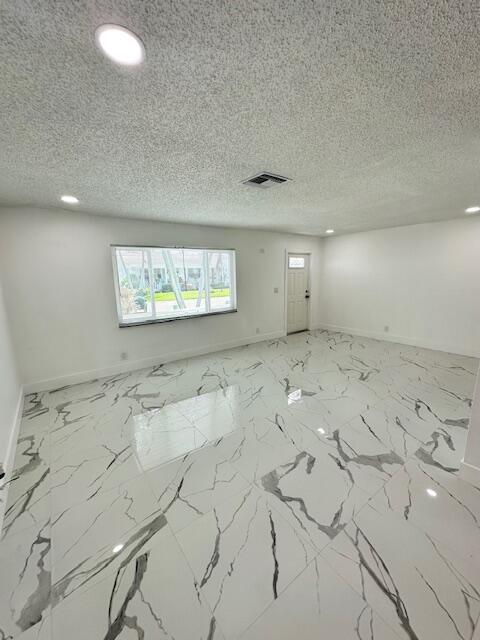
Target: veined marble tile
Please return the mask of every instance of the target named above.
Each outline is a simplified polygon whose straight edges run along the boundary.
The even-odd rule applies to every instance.
[[[383,485],[400,467],[404,461],[395,451],[389,450],[372,435],[358,432],[347,427],[334,430],[331,436],[326,438],[331,449],[330,454],[339,468],[346,469],[351,475],[355,483],[358,487],[371,494]]]
[[[371,507],[381,512],[393,511],[422,530],[429,536],[451,547],[457,554],[478,562],[480,561],[480,490],[450,473],[423,463],[414,457],[395,475],[371,501]]]
[[[410,640],[464,640],[471,639],[475,623],[480,613],[480,565],[471,561],[467,562],[454,553],[450,548],[433,539],[400,515],[391,511],[380,513],[368,505],[321,554],[331,565],[338,574],[343,577],[396,632],[400,637]]]
[[[174,537],[170,534],[163,536],[160,543],[131,553],[117,571],[91,588],[70,597],[56,606],[52,613],[54,638],[68,638],[72,640],[84,640],[88,638],[123,639],[143,638],[147,640],[163,638],[221,640],[223,636],[216,620],[207,606],[195,580]]]
[[[96,403],[94,407],[90,407],[91,411],[83,416],[65,422],[59,415],[53,422],[51,432],[51,439],[52,457],[57,458],[75,449],[84,448],[86,443],[98,443],[113,449],[121,448],[132,440],[132,434],[130,426],[133,413],[133,405],[127,401],[110,399]]]
[[[262,389],[242,391],[238,385],[233,385],[224,389],[190,398],[176,404],[181,413],[210,441],[215,440],[249,424],[252,419],[259,419],[270,416],[280,406],[288,406],[288,397],[283,393],[278,393],[274,395],[263,395]]]
[[[469,420],[471,409],[469,400],[452,396],[452,394],[426,384],[410,385],[401,392],[392,396],[392,401],[401,406],[403,411],[407,411],[425,424],[431,427],[431,436],[417,451],[416,456],[426,463],[454,473],[458,470],[465,451]]]
[[[342,579],[338,577],[321,557],[317,557],[307,567],[248,629],[242,636],[242,640],[265,640],[270,637],[279,640],[291,640],[296,637],[306,640],[318,640],[322,638],[336,640],[398,640],[398,636],[393,631]]]
[[[397,452],[388,449],[372,431],[356,429],[347,423],[341,427],[332,427],[324,416],[312,409],[306,410],[310,403],[292,403],[286,410],[278,411],[271,420],[299,452],[305,451],[315,458],[323,459],[328,456],[327,469],[332,461],[348,482],[371,495],[379,489],[400,467],[405,461]]]
[[[226,637],[238,637],[306,566],[316,553],[270,505],[265,495],[254,487],[250,486],[177,534],[177,538],[193,570],[197,583],[208,602]]]
[[[52,460],[51,495],[51,507],[54,520],[63,511],[69,508],[73,505],[89,499],[101,492],[117,486],[142,473],[140,466],[131,447],[127,445],[117,449],[111,449],[104,445],[95,444],[94,446],[72,451]]]
[[[25,396],[21,422],[19,431],[21,436],[36,435],[50,428],[51,415],[48,400],[48,393],[43,392],[41,393],[36,393]]]
[[[51,617],[50,615],[42,619],[41,621],[18,636],[16,636],[15,640],[52,640]],[[10,637],[7,636],[6,640],[10,640]]]
[[[468,429],[468,422],[471,412],[471,400],[467,398],[461,398],[454,396],[450,393],[427,384],[410,384],[400,392],[392,396],[393,400],[422,420],[431,424],[433,428],[453,426]]]
[[[368,410],[380,403],[384,396],[380,396],[374,391],[363,383],[354,381],[350,381],[343,385],[340,385],[336,388],[321,396],[321,400],[327,411],[325,417],[332,426],[341,425],[347,422],[357,415]]]
[[[176,403],[188,398],[226,388],[232,384],[231,375],[225,373],[221,360],[203,357],[187,361],[181,361],[137,372],[127,382],[122,388],[121,399],[134,403],[134,413],[141,413],[150,409],[161,408],[168,404]]]
[[[298,449],[287,434],[280,414],[274,414],[272,418],[251,419],[247,426],[243,427],[224,437],[221,442],[217,443],[217,447],[225,457],[242,475],[250,483],[259,481],[263,475],[281,464],[289,461],[298,453]]]
[[[142,475],[112,490],[100,494],[63,512],[53,521],[51,530],[52,548],[52,580],[54,584],[55,603],[79,589],[92,584],[115,570],[133,550],[137,551],[146,542],[150,542],[152,537],[165,526],[165,520],[158,506],[154,495],[145,477]]]
[[[348,427],[362,433],[368,433],[381,442],[388,450],[393,451],[405,460],[415,453],[417,449],[430,440],[432,425],[415,416],[412,412],[404,409],[390,398],[387,398],[371,409],[358,415],[348,423]]]
[[[248,482],[228,460],[232,450],[221,446],[223,441],[219,440],[181,458],[147,472],[147,476],[154,493],[158,500],[158,506],[166,514],[169,524],[176,532],[209,511],[222,502],[233,497],[240,491],[248,486]]]
[[[317,457],[305,451],[299,453],[288,462],[279,466],[261,478],[260,484],[270,497],[271,504],[313,546],[320,550],[339,534],[354,515],[369,500],[369,495],[356,486],[352,475],[337,465],[336,461],[324,450]],[[318,448],[317,454],[322,450]]]
[[[64,455],[68,455],[72,451],[84,448],[90,444],[96,444],[98,440],[96,436],[95,425],[96,419],[93,414],[58,429],[53,424],[50,435],[51,459],[55,460]]]
[[[67,385],[63,387],[53,390],[48,393],[48,403],[53,408],[58,408],[60,413],[65,405],[72,405],[72,411],[78,405],[83,406],[94,405],[103,398],[107,398],[111,400],[118,396],[123,384],[130,377],[131,372],[119,374],[72,385]]]
[[[88,427],[96,420],[111,413],[121,401],[117,393],[106,392],[100,381],[82,385],[82,392],[73,392],[73,388],[69,388],[69,396],[56,398],[52,409],[51,428],[52,445],[60,446],[64,442],[68,441],[71,437],[80,432],[83,428]]]
[[[207,443],[207,438],[188,420],[179,411],[176,405],[168,405],[161,409],[157,409],[133,416],[130,420],[129,427],[132,433],[131,445],[142,467],[146,471],[184,455],[190,451],[198,449]]]
[[[232,385],[220,390],[203,394],[186,399],[176,404],[178,411],[199,431],[203,434],[208,441],[215,440],[231,432],[240,426],[241,418],[243,409],[247,403],[243,393],[238,385]]]
[[[438,468],[454,474],[459,471],[461,462],[464,456],[468,431],[463,427],[438,427],[431,435],[428,441],[415,452],[415,457],[433,468]]]
[[[444,371],[460,377],[463,376],[466,380],[470,377],[464,374],[476,375],[478,371],[478,359],[472,357],[449,353],[448,352],[416,348],[411,353],[411,358],[419,362],[424,364],[425,367],[433,370]]]
[[[0,543],[0,565],[1,569],[0,590],[0,638],[17,638],[22,633],[41,622],[48,614],[50,609],[50,592],[51,584],[50,561],[50,523],[46,521],[24,530],[17,534],[9,536]]]
[[[14,468],[10,478],[7,482],[8,498],[3,522],[2,537],[13,534],[48,519],[50,514],[50,458],[49,435],[48,431],[42,431],[35,434],[20,435],[15,453]]]
[[[376,355],[368,352],[359,355],[354,353],[342,356],[336,359],[334,363],[338,378],[337,387],[344,385],[349,382],[356,382],[365,387],[379,400],[389,395],[392,391],[396,389],[396,384],[387,373],[383,372],[383,365],[381,360]],[[329,378],[324,376],[321,382],[327,393],[329,389]]]
[[[476,578],[479,549],[476,524],[479,514],[474,490],[455,477],[464,452],[473,386],[479,360],[324,330],[316,330],[26,396],[16,465],[7,517],[8,534],[1,542],[0,637],[28,640],[50,640],[50,543],[53,555],[55,638],[136,638],[143,628],[146,637],[241,637],[285,637],[392,638],[380,615],[400,638],[466,639],[479,612]],[[336,569],[360,594],[312,559],[318,552],[330,561],[335,548],[345,548],[345,554],[335,553]],[[362,559],[348,536],[357,529],[352,517],[382,556],[382,562],[358,533]],[[172,536],[172,530],[181,542],[197,577],[196,583]],[[388,567],[407,609],[406,622],[403,607],[384,567]],[[363,568],[364,591],[359,576],[359,562],[368,562],[371,572]],[[184,615],[191,597],[195,602],[193,619]],[[155,554],[148,573],[143,571],[146,554]],[[169,578],[178,563],[179,579]],[[138,591],[137,566],[143,577]],[[53,520],[52,543],[47,521]],[[416,636],[405,630],[409,620]]]

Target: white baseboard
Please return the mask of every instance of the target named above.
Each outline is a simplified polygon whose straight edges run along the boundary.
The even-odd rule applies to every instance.
[[[21,386],[16,409],[14,422],[11,430],[4,461],[2,461],[4,466],[5,476],[0,482],[0,531],[2,527],[3,520],[8,494],[8,485],[13,469],[16,447],[23,412],[24,396],[24,391]]]
[[[324,323],[321,323],[315,326],[315,329],[326,329],[332,331],[380,340],[408,345],[460,355],[478,358],[480,358],[480,350],[467,350],[461,346],[449,344],[438,343],[431,341],[415,338],[396,335],[359,329],[351,327],[345,327],[337,325]]]
[[[476,487],[480,488],[480,468],[465,462],[466,461],[462,461],[459,472],[459,477]]]
[[[142,359],[121,361],[107,367],[89,370],[24,384],[24,394],[57,389],[69,385],[76,384],[140,369],[187,358],[203,355],[238,347],[266,340],[273,340],[285,336],[285,332],[281,330],[265,334],[261,334],[214,345],[210,345],[182,351],[177,351]]]

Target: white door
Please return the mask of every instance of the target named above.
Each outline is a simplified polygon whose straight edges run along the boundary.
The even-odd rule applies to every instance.
[[[308,326],[309,296],[309,254],[296,254],[288,253],[287,276],[287,333],[291,333],[306,330]]]

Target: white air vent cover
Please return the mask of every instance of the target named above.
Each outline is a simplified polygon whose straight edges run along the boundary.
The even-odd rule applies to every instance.
[[[265,172],[262,172],[242,182],[244,184],[257,187],[264,189],[287,182],[289,179],[285,177]]]

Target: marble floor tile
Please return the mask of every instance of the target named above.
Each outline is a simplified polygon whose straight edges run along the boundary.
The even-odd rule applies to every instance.
[[[322,458],[326,450],[338,469],[350,478],[351,483],[371,495],[383,486],[401,467],[404,463],[404,459],[394,450],[389,450],[375,434],[368,430],[353,429],[348,422],[343,427],[335,429],[329,433],[315,432],[315,441],[308,446],[307,451],[315,457]]]
[[[48,431],[42,431],[34,434],[25,435],[21,434],[18,439],[12,474],[8,481],[8,498],[3,522],[2,537],[15,533],[48,519],[50,515],[50,454],[49,435]]]
[[[40,393],[36,393],[25,396],[21,422],[20,427],[20,436],[36,435],[44,431],[49,430],[51,423],[51,414],[49,402],[49,394],[45,392]]]
[[[480,490],[455,476],[437,467],[432,467],[414,457],[372,498],[370,505],[376,510],[382,512],[392,511],[398,514],[405,520],[420,528],[427,535],[452,548],[455,553],[480,563]]]
[[[280,414],[276,413],[270,418],[252,418],[247,426],[238,429],[226,436],[216,445],[225,457],[241,474],[247,481],[251,483],[260,481],[263,475],[280,465],[289,461],[298,453],[298,449],[286,431],[283,419]]]
[[[467,429],[471,410],[471,398],[459,397],[446,391],[424,383],[408,384],[402,391],[392,395],[392,399],[413,415],[436,428],[452,426]]]
[[[339,534],[352,518],[369,499],[370,495],[357,487],[351,474],[345,472],[326,451],[317,457],[306,451],[302,451],[286,463],[279,466],[262,477],[260,483],[264,491],[269,495],[271,505],[288,521],[295,526],[310,544],[320,550]]]
[[[387,398],[369,410],[358,415],[348,423],[348,427],[361,433],[369,433],[380,442],[389,450],[394,452],[405,460],[414,454],[421,446],[430,441],[432,430],[431,424],[424,421],[407,410],[403,409],[399,404],[394,402],[391,398]]]
[[[252,485],[233,498],[219,506],[176,535],[194,573],[197,583],[205,596],[222,630],[228,638],[236,637],[244,631],[272,601],[276,599],[286,587],[306,566],[315,554],[314,550],[271,506],[265,495]]]
[[[52,640],[51,618],[50,614],[44,618],[38,623],[31,627],[26,631],[15,637],[15,640]],[[6,640],[10,640],[7,636]]]
[[[0,500],[7,505],[0,542],[0,640],[22,640],[172,638],[187,640],[222,638],[294,638],[469,640],[480,611],[480,493],[457,477],[464,452],[478,359],[320,329],[124,373],[25,397],[13,470],[2,482]]]
[[[66,423],[58,418],[53,421],[51,431],[51,445],[52,457],[55,459],[75,449],[85,448],[85,443],[98,443],[113,449],[119,448],[123,445],[129,444],[132,438],[131,419],[133,412],[132,404],[127,401],[119,401],[97,404],[91,411],[80,417]]]
[[[231,385],[218,391],[210,392],[181,401],[176,405],[183,416],[209,441],[215,440],[233,431],[241,425],[243,413],[248,407],[249,393],[246,398],[238,385]],[[248,419],[244,417],[244,423]]]
[[[468,430],[464,427],[438,427],[431,435],[427,442],[416,451],[415,457],[434,468],[439,468],[454,474],[458,473],[465,451]]]
[[[318,640],[322,638],[345,640],[398,640],[398,636],[392,630],[329,566],[322,558],[317,557],[308,566],[246,631],[242,636],[242,640],[265,640],[270,637],[279,640],[290,640],[294,638],[305,640]]]
[[[46,521],[35,525],[3,540],[0,545],[0,638],[16,638],[39,623],[49,614],[50,608],[51,576],[51,556],[50,523]]]
[[[208,440],[189,420],[182,415],[175,404],[166,406],[161,409],[156,409],[140,414],[132,416],[129,422],[130,429],[132,433],[131,446],[137,457],[143,470],[147,471],[204,446]]]
[[[92,442],[93,446],[71,451],[57,458],[52,458],[51,471],[51,507],[54,520],[58,514],[76,504],[89,499],[101,492],[115,487],[140,474],[142,470],[132,448],[128,445],[115,449]]]
[[[224,637],[200,590],[174,537],[170,534],[163,537],[159,544],[133,552],[127,557],[117,571],[92,587],[72,596],[54,607],[52,614],[53,637],[74,640],[84,640],[88,638],[123,639],[143,638],[147,640],[164,638],[219,640]]]
[[[437,640],[470,639],[480,612],[480,563],[467,561],[457,555],[448,547],[430,537],[399,514],[391,511],[382,514],[368,504],[321,554],[330,564],[400,636],[409,640]]]
[[[156,497],[158,506],[166,514],[169,523],[174,531],[178,531],[248,486],[248,482],[237,469],[228,461],[232,449],[222,447],[222,439],[216,442],[205,446],[201,449],[186,455],[179,459],[149,471],[146,475]]]
[[[94,583],[116,569],[133,550],[139,548],[165,527],[166,520],[158,506],[154,495],[145,477],[140,476],[111,490],[98,494],[90,499],[62,512],[52,523],[51,531],[52,551],[52,578],[55,603],[75,592]]]
[[[341,425],[347,422],[360,413],[367,411],[381,402],[384,396],[379,395],[365,384],[355,381],[350,381],[331,390],[321,396],[321,401],[326,408],[328,413],[326,416],[327,420],[333,425]]]

